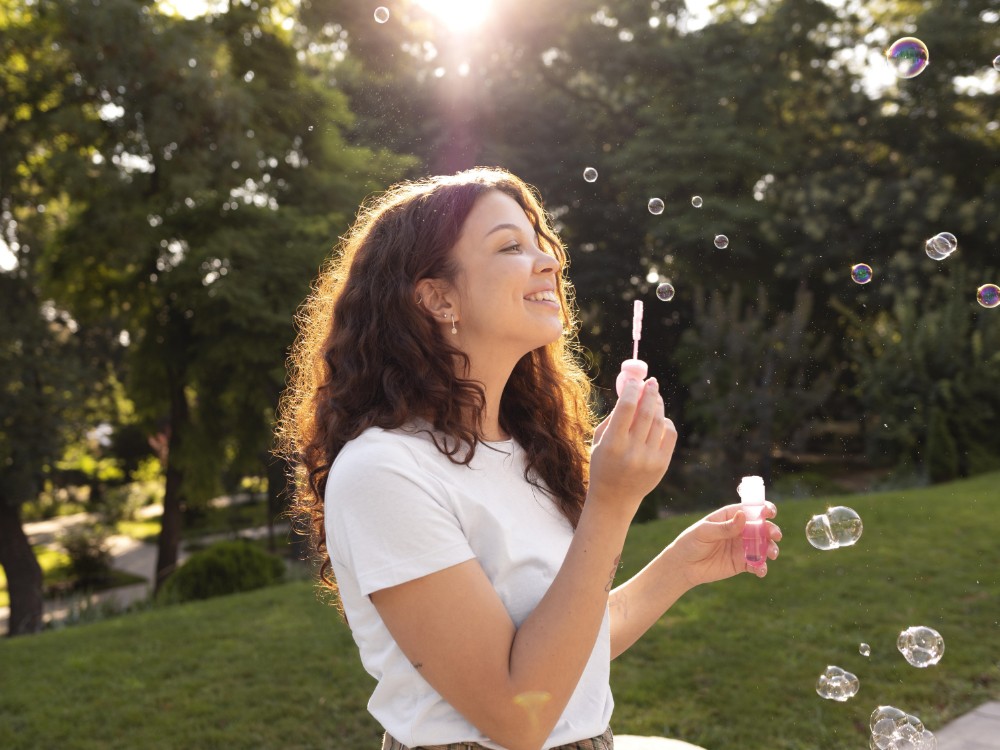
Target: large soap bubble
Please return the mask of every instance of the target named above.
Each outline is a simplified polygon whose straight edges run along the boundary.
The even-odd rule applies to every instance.
[[[811,545],[820,550],[830,550],[855,544],[862,535],[863,525],[860,516],[853,510],[844,506],[836,506],[829,509],[826,513],[814,515],[806,525],[806,536]]]
[[[920,40],[914,37],[905,37],[896,41],[886,50],[885,55],[890,67],[895,75],[900,78],[907,79],[915,77],[924,71],[929,63],[929,52],[927,46]]]
[[[872,280],[873,274],[872,268],[867,264],[863,263],[859,263],[852,266],[851,271],[851,275],[852,279],[855,283],[863,285],[868,283]]]
[[[945,646],[942,636],[934,629],[924,626],[913,626],[901,632],[897,640],[897,647],[907,661],[913,666],[923,668],[937,664],[943,656]]]
[[[977,289],[977,301],[982,307],[990,309],[1000,306],[1000,286],[993,284],[984,284]]]

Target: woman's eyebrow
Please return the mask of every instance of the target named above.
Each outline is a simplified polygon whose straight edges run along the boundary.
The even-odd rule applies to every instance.
[[[513,230],[520,233],[522,231],[521,227],[514,224],[508,223],[502,223],[495,226],[487,232],[484,236],[484,238],[498,231],[501,231],[506,229]]]

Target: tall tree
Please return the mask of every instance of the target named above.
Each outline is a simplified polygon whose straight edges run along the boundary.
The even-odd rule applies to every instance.
[[[60,20],[65,36],[61,41],[73,66],[74,79],[87,102],[87,125],[97,133],[92,147],[64,169],[67,189],[81,204],[57,239],[46,248],[45,271],[49,287],[82,320],[112,316],[127,333],[128,390],[149,431],[166,433],[166,491],[157,565],[157,586],[174,570],[184,507],[214,490],[227,455],[244,443],[259,452],[281,384],[281,362],[292,337],[292,314],[338,230],[363,195],[378,186],[378,173],[405,166],[382,151],[346,146],[338,134],[351,118],[341,97],[316,85],[302,70],[287,26],[270,5],[232,5],[224,12],[190,21],[162,15],[154,4],[137,0],[108,0],[96,8],[69,0],[50,0],[42,5]]]

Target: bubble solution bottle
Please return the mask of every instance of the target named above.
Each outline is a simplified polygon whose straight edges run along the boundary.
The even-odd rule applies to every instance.
[[[742,508],[747,519],[742,535],[745,557],[746,561],[753,567],[765,565],[769,541],[769,537],[763,515],[765,504],[765,493],[763,479],[758,476],[743,477],[737,491],[741,499]]]

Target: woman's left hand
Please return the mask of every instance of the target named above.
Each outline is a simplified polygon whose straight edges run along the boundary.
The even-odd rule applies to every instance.
[[[747,518],[738,503],[719,508],[683,531],[671,544],[680,564],[680,570],[691,587],[730,577],[743,572],[750,572],[762,578],[767,574],[767,561],[752,565],[745,560],[742,534]],[[764,520],[769,536],[767,559],[775,560],[779,553],[778,543],[782,537],[781,529],[769,520]],[[762,515],[766,519],[774,518],[777,511],[774,504],[767,502]]]

